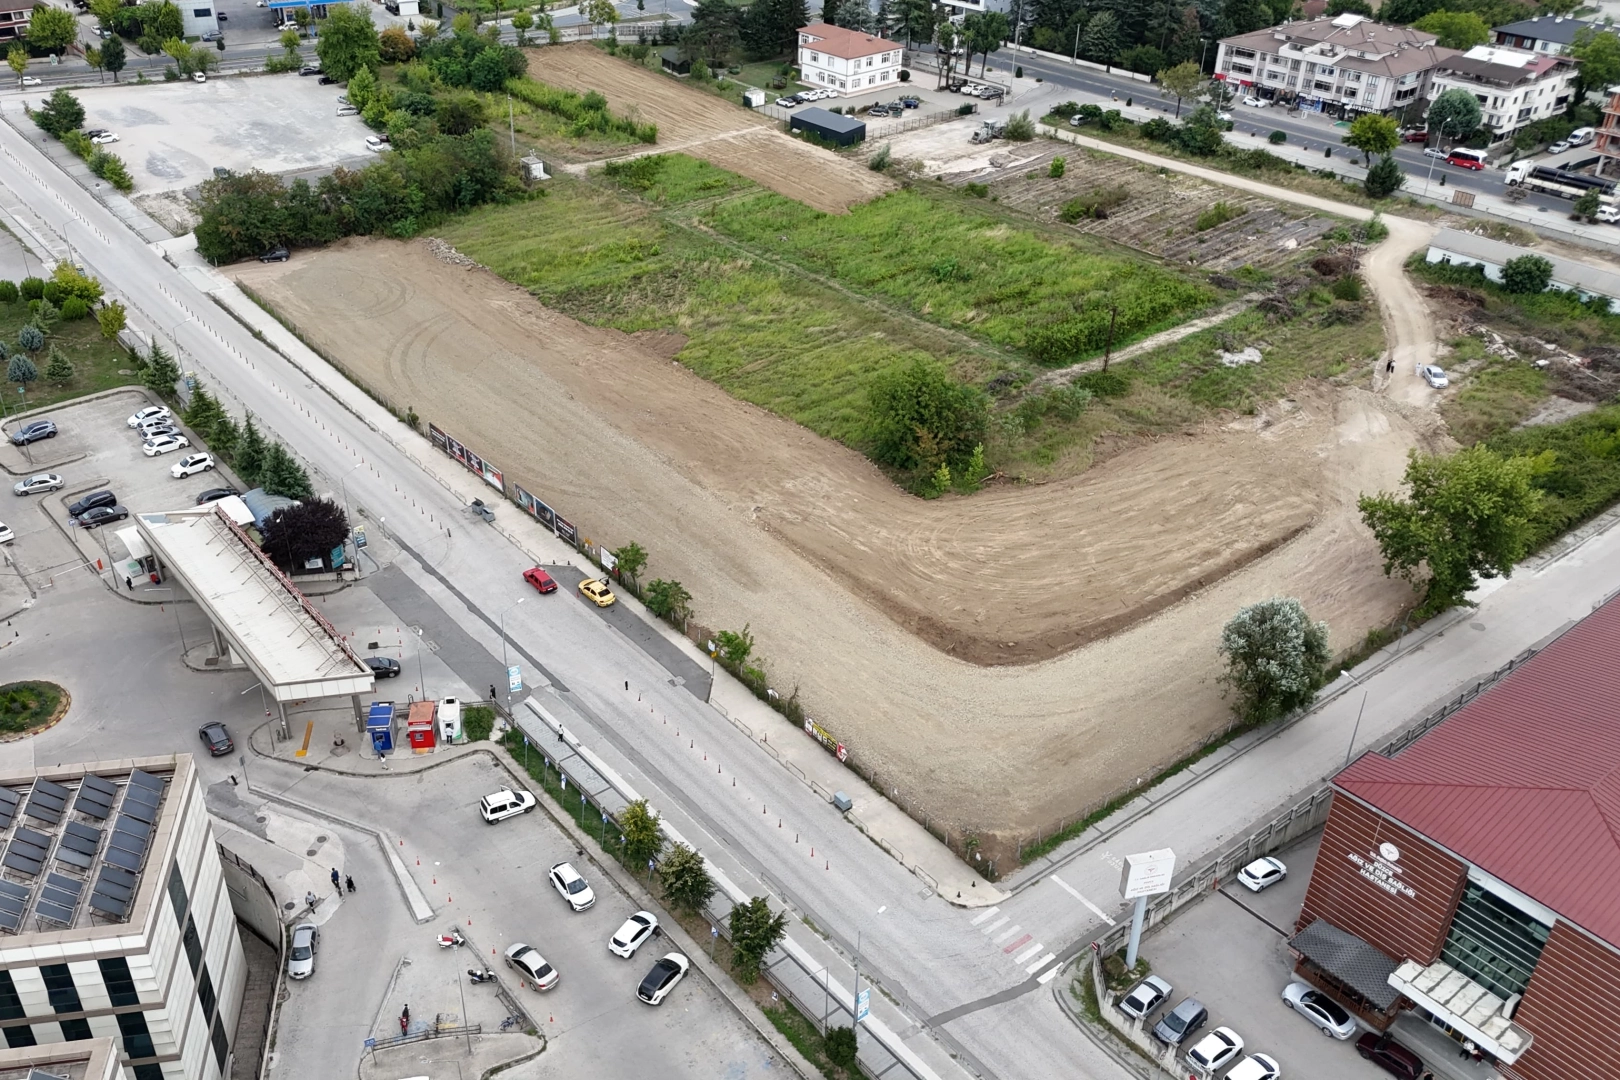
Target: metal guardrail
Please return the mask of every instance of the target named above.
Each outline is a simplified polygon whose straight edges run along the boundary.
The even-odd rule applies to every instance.
[[[407,1044],[435,1039],[461,1037],[482,1034],[483,1024],[441,1024],[436,1020],[433,1026],[408,1034],[375,1039],[366,1051],[373,1052]]]

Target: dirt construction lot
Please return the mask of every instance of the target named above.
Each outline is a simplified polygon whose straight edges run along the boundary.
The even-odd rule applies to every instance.
[[[1012,833],[1070,814],[1205,739],[1224,719],[1217,683],[1216,629],[1242,604],[1278,594],[1299,596],[1342,647],[1396,612],[1410,590],[1381,576],[1375,545],[1355,517],[1356,493],[1397,484],[1407,450],[1432,426],[1419,412],[1359,390],[1321,391],[1230,424],[1128,451],[1072,481],[925,502],[902,495],[863,457],[734,398],[668,360],[680,341],[645,341],[575,323],[487,273],[438,262],[423,243],[354,240],[283,265],[241,267],[237,273],[316,343],[384,394],[451,430],[604,543],[639,542],[652,553],[650,573],[684,582],[707,626],[751,627],[777,687],[799,687],[808,707],[915,806],[961,826]]]
[[[582,92],[600,91],[615,111],[630,113],[658,125],[657,153],[679,150],[746,177],[778,193],[824,211],[838,213],[890,190],[891,183],[856,160],[849,160],[787,136],[774,121],[687,86],[673,78],[607,54],[587,43],[567,46],[529,49],[530,74],[541,82]]]

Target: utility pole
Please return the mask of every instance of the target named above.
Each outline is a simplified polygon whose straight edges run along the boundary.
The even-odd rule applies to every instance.
[[[1117,305],[1113,305],[1110,310],[1110,320],[1105,351],[1104,362],[1102,370],[1106,373],[1111,357],[1111,350],[1117,316]]]

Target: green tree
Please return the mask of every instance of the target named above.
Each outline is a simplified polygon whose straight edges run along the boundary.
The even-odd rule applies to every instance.
[[[1464,89],[1454,87],[1441,93],[1430,106],[1427,116],[1427,123],[1430,131],[1455,142],[1463,140],[1478,127],[1482,118],[1481,107],[1473,95]]]
[[[524,47],[528,44],[527,33],[534,25],[534,17],[527,9],[521,9],[512,16],[511,23],[517,35],[517,43],[519,47]]]
[[[18,347],[28,353],[36,353],[45,346],[45,332],[36,325],[29,323],[20,328],[18,334]]]
[[[1369,170],[1364,180],[1364,190],[1369,197],[1376,199],[1386,198],[1395,193],[1405,182],[1405,176],[1394,157],[1386,154],[1375,164]]]
[[[125,68],[127,58],[123,40],[115,35],[105,40],[102,48],[101,65],[104,70],[114,75],[115,83],[119,81],[119,73]]]
[[[154,342],[146,359],[146,368],[142,375],[142,384],[166,400],[173,400],[176,396],[175,387],[180,378],[181,373],[175,360],[159,345]]]
[[[931,41],[939,17],[933,4],[927,0],[897,0],[895,7],[897,22],[897,32],[903,33],[908,49],[914,41]]]
[[[875,19],[868,0],[842,0],[838,7],[835,24],[843,28],[871,34],[875,29]]]
[[[690,613],[691,594],[676,580],[653,579],[645,589],[644,603],[650,611],[673,624],[679,626],[684,624]]]
[[[24,387],[38,378],[38,369],[30,358],[25,352],[18,352],[11,355],[7,368],[7,380]]]
[[[97,20],[99,27],[110,32],[116,31],[120,20],[123,7],[122,0],[90,0],[89,7],[90,12]]]
[[[637,543],[631,542],[609,552],[615,560],[618,572],[633,579],[638,579],[640,573],[646,566],[648,559],[647,552]]]
[[[221,403],[199,383],[192,392],[190,399],[182,414],[184,424],[209,441],[214,426],[227,415]]]
[[[19,83],[26,71],[29,59],[27,48],[20,43],[15,43],[9,49],[7,55],[7,62],[19,79]]]
[[[1572,217],[1585,219],[1590,223],[1594,220],[1602,205],[1601,195],[1595,188],[1587,191],[1579,198],[1575,202],[1572,208]]]
[[[579,11],[590,25],[614,25],[618,20],[618,14],[617,9],[612,0],[587,0],[579,6]]]
[[[858,1043],[855,1030],[848,1026],[836,1026],[827,1031],[823,1041],[823,1048],[829,1060],[835,1065],[845,1070],[846,1074],[853,1075],[856,1066],[858,1050]]]
[[[1375,14],[1371,6],[1364,0],[1330,0],[1325,12],[1326,16],[1333,17],[1347,13],[1361,15],[1366,18],[1374,18]]]
[[[290,28],[282,31],[278,40],[285,52],[289,54],[297,54],[301,46],[302,39],[296,30]]]
[[[658,814],[651,809],[644,798],[629,804],[618,816],[617,822],[624,839],[624,858],[633,870],[659,858],[666,844]]]
[[[1220,679],[1236,696],[1234,712],[1245,720],[1266,723],[1308,703],[1320,686],[1329,656],[1327,624],[1310,621],[1298,599],[1276,597],[1241,608],[1223,628],[1219,649],[1226,661],[1226,670]]]
[[[1412,24],[1414,29],[1436,35],[1437,45],[1441,47],[1465,50],[1490,41],[1490,27],[1479,14],[1469,11],[1456,11],[1442,10],[1430,13]]]
[[[1094,15],[1086,25],[1081,38],[1080,51],[1083,57],[1096,63],[1111,64],[1121,50],[1118,18],[1112,12],[1104,10]]]
[[[108,340],[116,340],[125,327],[127,320],[127,311],[122,303],[115,301],[110,301],[97,310],[96,314],[102,336]]]
[[[1539,255],[1524,255],[1509,260],[1503,265],[1501,283],[1506,292],[1517,294],[1532,295],[1544,292],[1550,284],[1553,271],[1551,262]]]
[[[304,569],[308,561],[318,558],[326,566],[333,550],[344,543],[349,534],[348,520],[341,507],[329,500],[306,497],[303,502],[275,510],[263,526],[261,549],[284,571],[296,572]]]
[[[65,89],[56,89],[42,106],[33,112],[33,119],[38,126],[49,134],[59,138],[66,132],[75,131],[84,123],[85,111],[77,98]]]
[[[704,59],[712,69],[722,72],[732,52],[740,42],[740,34],[738,8],[726,0],[698,0],[691,23],[682,34],[681,47],[684,55],[691,59]]]
[[[714,635],[719,657],[731,665],[740,667],[746,663],[752,653],[754,640],[748,623],[739,631],[721,631]]]
[[[1573,100],[1578,103],[1584,99],[1588,91],[1601,91],[1620,83],[1620,36],[1611,28],[1588,26],[1577,31],[1570,48],[1570,55],[1579,61],[1577,72],[1580,90]]]
[[[346,94],[351,102],[356,108],[364,110],[371,104],[378,91],[378,80],[370,68],[360,68],[349,78],[346,88]]]
[[[73,366],[66,356],[56,346],[52,346],[49,352],[49,362],[45,371],[46,379],[61,386],[71,380],[74,374]]]
[[[311,481],[303,466],[278,442],[270,442],[267,447],[260,484],[268,494],[277,495],[300,500],[310,498],[313,493]]]
[[[679,910],[691,914],[697,914],[713,897],[717,889],[702,856],[691,848],[681,843],[673,843],[659,862],[657,869],[664,898]]]
[[[137,8],[142,40],[159,46],[145,50],[151,53],[158,52],[162,41],[185,38],[183,17],[178,6],[168,0],[147,1]]]
[[[378,35],[366,5],[357,3],[342,3],[329,5],[327,17],[321,22],[315,48],[324,73],[334,79],[346,82],[361,68],[375,69],[380,63]]]
[[[87,65],[99,72],[98,82],[104,83],[104,71],[102,65],[102,50],[92,46],[85,46],[84,54]]]
[[[757,979],[760,967],[766,956],[780,943],[786,932],[786,914],[772,912],[765,898],[756,896],[745,903],[734,905],[728,919],[733,952],[732,961],[733,970],[742,983],[752,983]]]
[[[1202,87],[1206,77],[1194,61],[1186,61],[1156,74],[1163,93],[1176,97],[1176,109],[1175,116],[1179,119],[1179,111],[1185,98],[1194,97]]]
[[[395,26],[382,31],[378,37],[378,45],[379,57],[383,63],[394,64],[408,62],[415,55],[415,42],[402,28]]]
[[[481,127],[487,118],[483,99],[475,94],[464,91],[445,95],[438,100],[435,116],[440,130],[449,135],[464,135]]]
[[[36,327],[48,334],[51,329],[61,318],[60,309],[48,298],[42,298],[36,305],[30,321]]]
[[[78,26],[74,14],[67,9],[42,4],[33,7],[26,32],[29,43],[36,48],[50,52],[58,52],[77,41]]]
[[[244,483],[252,487],[260,485],[267,455],[267,443],[254,423],[250,412],[245,418],[238,440],[235,468]]]
[[[869,436],[876,460],[901,470],[922,470],[932,474],[940,464],[959,465],[967,460],[976,445],[984,442],[988,419],[988,403],[981,391],[954,381],[941,363],[920,356],[908,364],[895,365],[874,377],[869,390]]]
[[[1344,143],[1362,152],[1364,165],[1370,164],[1373,155],[1390,155],[1399,143],[1398,125],[1393,118],[1371,113],[1367,113],[1356,118],[1343,138]]]
[[[1386,575],[1397,572],[1415,584],[1426,567],[1426,593],[1420,612],[1431,615],[1462,602],[1479,577],[1507,576],[1528,551],[1532,521],[1542,497],[1532,482],[1538,473],[1551,467],[1550,451],[1537,457],[1504,457],[1481,444],[1449,456],[1423,455],[1411,450],[1405,480],[1409,493],[1405,498],[1385,492],[1359,498],[1360,515],[1379,543]]]

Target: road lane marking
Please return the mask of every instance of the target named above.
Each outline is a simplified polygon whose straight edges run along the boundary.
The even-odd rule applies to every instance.
[[[295,757],[303,757],[307,756],[309,744],[311,740],[314,725],[313,720],[307,722],[306,729],[300,749],[295,752]]]
[[[1015,924],[994,938],[993,942],[998,945],[1003,943],[1021,930],[1021,926]]]
[[[971,925],[977,926],[994,916],[999,910],[999,906],[993,906],[988,909],[973,919]]]
[[[1060,963],[1050,968],[1038,978],[1037,983],[1043,985],[1054,979],[1063,966]]]
[[[1043,943],[1037,942],[1026,950],[1018,955],[1014,957],[1014,962],[1021,964],[1027,962],[1033,956],[1041,952],[1044,947]]]
[[[981,931],[985,936],[989,936],[1004,925],[1011,921],[1009,916],[1003,916],[995,922],[987,926]]]
[[[1015,950],[1020,948],[1033,939],[1031,934],[1026,933],[1007,946],[1003,950],[1005,954],[1010,954]]]
[[[1033,975],[1039,969],[1055,959],[1055,954],[1048,952],[1026,968],[1026,972]]]
[[[1081,903],[1110,926],[1116,925],[1114,920],[1071,886],[1056,875],[1049,875],[1049,879],[1058,885]]]

